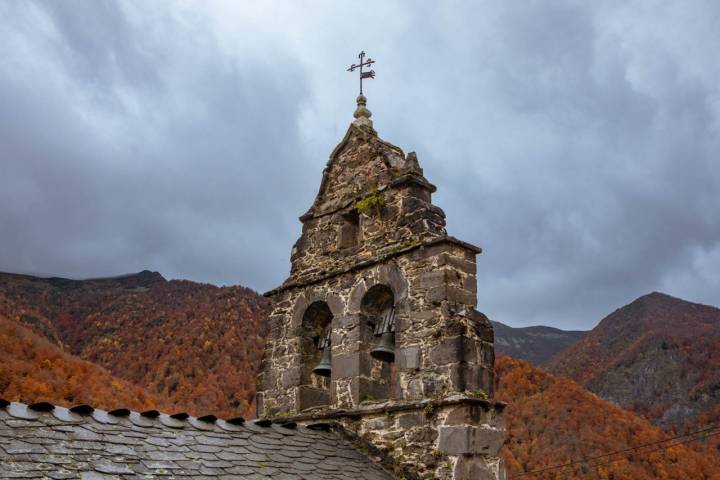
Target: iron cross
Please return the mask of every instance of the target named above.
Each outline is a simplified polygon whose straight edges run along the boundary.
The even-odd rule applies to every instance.
[[[375,74],[374,70],[363,71],[363,67],[369,67],[376,62],[368,57],[367,61],[364,61],[365,53],[364,51],[360,51],[359,57],[360,63],[352,65],[346,70],[352,72],[359,68],[360,91],[360,95],[364,94],[363,93],[362,86],[363,79],[368,78],[374,78]]]

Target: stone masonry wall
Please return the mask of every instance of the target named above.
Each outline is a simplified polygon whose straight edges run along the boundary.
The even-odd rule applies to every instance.
[[[345,138],[332,154],[324,173],[320,190],[311,209],[301,217],[304,231],[291,252],[291,274],[284,285],[316,279],[330,272],[334,272],[428,239],[445,236],[445,213],[431,203],[431,195],[436,188],[424,178],[414,153],[404,156],[402,150],[379,139],[375,133],[352,125]]]
[[[300,415],[290,419],[301,423],[310,424],[322,422],[340,425],[348,436],[368,446],[368,453],[394,472],[398,478],[413,479],[491,480],[504,479],[504,470],[498,453],[504,441],[503,404],[455,395],[443,401],[397,402],[375,405],[366,405],[354,410],[320,412],[314,415]]]
[[[475,309],[477,293],[475,258],[480,249],[446,235],[444,211],[432,204],[433,185],[426,180],[413,152],[405,156],[401,149],[381,140],[373,129],[362,97],[358,99],[360,118],[351,127],[328,161],[317,197],[309,211],[300,218],[304,228],[291,253],[291,274],[282,286],[267,293],[273,306],[268,322],[268,335],[258,383],[257,412],[262,417],[307,420],[335,419],[349,434],[359,436],[397,469],[398,478],[501,479],[504,473],[498,456],[503,434],[502,404],[492,401],[494,360],[493,333],[489,320]],[[383,362],[370,356],[379,341],[375,327],[392,316],[394,320],[394,341],[383,345],[394,352],[394,362]],[[330,378],[313,373],[313,367],[330,353]],[[328,337],[331,345],[322,350]]]
[[[332,368],[328,407],[356,408],[361,402],[379,398],[375,391],[372,374],[382,362],[373,359],[369,353],[371,346],[361,338],[361,304],[364,296],[374,285],[386,285],[392,290],[396,308],[396,368],[398,400],[416,400],[441,397],[465,392],[492,397],[494,356],[492,329],[486,317],[475,310],[475,272],[474,251],[456,241],[445,239],[400,253],[384,262],[335,276],[315,284],[281,291],[272,296],[274,308],[269,319],[268,344],[261,371],[259,387],[263,403],[259,414],[270,415],[295,413],[316,405],[317,392],[302,382],[304,367],[302,345],[302,317],[307,308],[315,302],[326,302],[334,316],[331,322]]]

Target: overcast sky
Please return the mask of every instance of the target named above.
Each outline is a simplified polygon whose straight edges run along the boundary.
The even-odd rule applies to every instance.
[[[315,196],[326,160],[352,120],[358,79],[345,70],[363,48],[376,62],[377,77],[365,87],[376,130],[385,139],[417,155],[428,179],[439,187],[433,201],[447,213],[449,234],[484,247],[478,262],[478,308],[492,318],[515,326],[546,324],[566,328],[590,328],[612,310],[653,289],[701,303],[720,303],[720,1],[665,1],[388,2],[48,1],[4,0],[0,6],[0,270],[83,278],[152,269],[168,277],[221,284],[242,284],[263,292],[281,283],[289,271],[289,250],[300,232],[299,217]]]

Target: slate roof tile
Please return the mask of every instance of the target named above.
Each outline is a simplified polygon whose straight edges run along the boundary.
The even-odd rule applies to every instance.
[[[49,477],[54,480],[59,480],[72,479],[77,478],[77,473],[66,470],[59,470],[54,472],[48,472]]]
[[[106,460],[102,460],[93,464],[93,468],[97,471],[101,473],[115,474],[134,473],[127,465],[118,463],[111,462]]]
[[[142,414],[118,409],[120,416],[86,406],[74,412],[64,408],[41,405],[34,410],[16,402],[3,405],[0,400],[0,478],[48,478],[60,480],[68,478],[94,480],[143,478],[194,479],[242,479],[385,480],[394,478],[334,431],[313,430],[300,426],[271,424],[267,421],[231,423],[209,416],[202,421],[193,417],[171,416],[157,412]]]

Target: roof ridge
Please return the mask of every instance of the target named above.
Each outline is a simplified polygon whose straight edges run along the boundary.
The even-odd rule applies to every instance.
[[[284,419],[273,420],[267,419],[255,419],[248,421],[241,416],[226,419],[222,419],[212,414],[196,417],[184,412],[179,412],[172,414],[152,409],[141,411],[135,411],[122,407],[111,410],[106,410],[95,408],[87,404],[81,404],[71,407],[66,407],[43,401],[29,404],[21,402],[13,402],[0,397],[0,409],[4,409],[12,417],[24,419],[37,419],[43,414],[50,414],[59,420],[74,423],[78,422],[85,417],[90,417],[100,423],[118,424],[121,419],[126,419],[139,426],[152,422],[160,424],[167,427],[170,422],[176,423],[172,428],[183,428],[187,425],[196,429],[207,431],[210,425],[216,425],[221,429],[228,432],[237,431],[240,426],[261,428],[270,431],[273,424],[292,431],[298,427],[294,422],[289,422]]]

